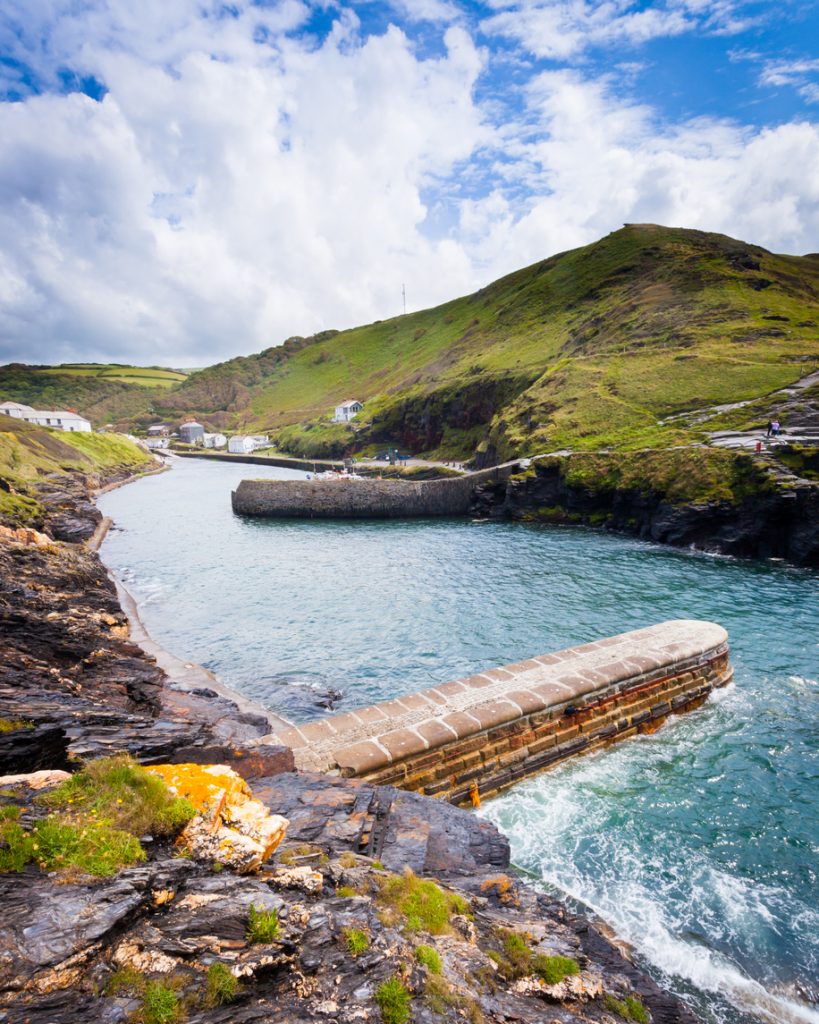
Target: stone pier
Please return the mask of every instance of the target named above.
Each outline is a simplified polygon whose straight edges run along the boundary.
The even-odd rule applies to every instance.
[[[482,797],[494,794],[565,759],[641,733],[654,731],[669,715],[699,706],[713,689],[727,684],[732,678],[726,631],[715,623],[693,620],[675,620],[479,673],[415,693],[279,732],[278,739],[293,750],[297,768],[361,778],[435,796],[460,804],[468,802],[474,784]]]
[[[413,481],[393,479],[324,479],[300,480],[244,479],[231,495],[233,511],[242,515],[278,518],[342,518],[351,519],[462,516],[467,514],[473,502],[476,488],[485,482],[507,479],[513,463],[450,478],[424,481]]]

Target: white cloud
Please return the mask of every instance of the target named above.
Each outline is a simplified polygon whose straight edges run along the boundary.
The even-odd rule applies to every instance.
[[[102,0],[84,5],[30,0],[30,18],[16,54],[46,80],[61,66],[99,78],[109,90],[103,101],[52,92],[0,106],[0,360],[111,359],[192,366],[262,348],[295,333],[355,325],[398,313],[405,281],[411,309],[439,303],[559,250],[591,241],[626,222],[644,220],[717,230],[786,251],[815,250],[819,223],[819,133],[815,125],[793,123],[761,131],[712,120],[663,125],[651,107],[613,96],[609,82],[565,70],[534,76],[525,88],[522,112],[506,124],[490,91],[479,105],[475,88],[491,58],[459,23],[443,29],[441,55],[422,59],[399,27],[366,38],[354,11],[342,10],[325,39],[291,33],[310,13],[297,1],[263,9],[240,1],[237,18],[199,18],[199,3],[146,2],[137,16],[126,0]]]
[[[513,155],[512,172],[530,198],[514,214],[493,194],[464,208],[462,230],[475,241],[471,257],[482,265],[488,277],[537,260],[550,253],[592,241],[628,222],[649,222],[722,232],[781,251],[801,253],[815,248],[819,229],[819,176],[809,169],[819,167],[819,126],[795,123],[755,132],[728,122],[700,119],[665,128],[658,124],[651,108],[618,99],[609,93],[607,80],[586,81],[574,72],[543,73],[532,84],[529,92],[530,116],[539,119],[540,135],[532,140],[531,126],[520,139],[511,130],[505,150]]]
[[[641,7],[630,0],[602,0],[596,3],[585,0],[493,0],[491,5],[497,11],[481,23],[482,30],[490,35],[499,35],[515,41],[539,58],[563,60],[578,56],[591,46],[608,46],[621,43],[637,46],[655,38],[676,36],[694,30],[716,33],[733,33],[746,26],[748,21],[737,17],[733,0],[672,0],[656,6]]]
[[[111,89],[100,104],[80,95],[34,97],[25,103],[0,105],[0,133],[6,142],[0,155],[0,268],[6,300],[0,319],[3,344],[39,361],[72,347],[100,357],[117,349],[143,361],[198,362],[279,342],[288,335],[336,325],[346,326],[399,311],[401,282],[411,282],[411,294],[439,301],[472,284],[471,266],[459,246],[427,240],[420,228],[426,213],[419,193],[490,137],[470,96],[482,59],[466,33],[454,27],[445,32],[445,56],[418,61],[403,33],[395,28],[362,44],[348,16],[320,48],[311,48],[280,35],[271,51],[248,42],[233,18],[221,43],[222,59],[212,59],[210,46],[184,47],[172,35],[178,30],[201,44],[202,28],[160,23],[168,33],[153,47],[164,55],[161,63],[147,62],[139,53],[82,43],[84,65]],[[99,38],[126,39],[129,13]],[[61,38],[74,39],[71,24]]]

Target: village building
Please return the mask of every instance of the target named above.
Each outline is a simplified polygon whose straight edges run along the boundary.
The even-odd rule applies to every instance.
[[[252,439],[245,435],[236,435],[231,437],[228,442],[228,449],[229,453],[238,454],[248,454],[254,450]]]
[[[179,429],[179,436],[181,441],[190,444],[202,444],[205,431],[202,425],[194,421],[189,421],[181,425]]]
[[[91,432],[92,427],[89,421],[72,410],[38,410],[24,404],[6,401],[0,404],[0,413],[15,418],[37,425],[44,426],[69,432]]]
[[[269,446],[269,437],[266,435],[235,435],[228,440],[228,452],[235,454],[248,454],[256,450]]]
[[[335,410],[334,422],[347,422],[354,418],[363,408],[363,404],[356,400],[346,400],[336,407]]]
[[[219,432],[213,433],[209,433],[205,432],[203,436],[202,441],[203,447],[211,449],[217,449],[224,448],[227,444],[227,436]]]
[[[170,427],[166,424],[156,424],[148,427],[147,431],[148,437],[166,437],[170,436]]]
[[[170,444],[170,439],[167,437],[148,437],[144,442],[146,447],[152,450],[168,449]]]

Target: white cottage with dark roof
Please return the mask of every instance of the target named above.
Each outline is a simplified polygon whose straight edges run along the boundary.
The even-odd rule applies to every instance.
[[[363,410],[363,404],[356,400],[346,400],[335,408],[334,422],[347,422],[354,418],[357,414]]]

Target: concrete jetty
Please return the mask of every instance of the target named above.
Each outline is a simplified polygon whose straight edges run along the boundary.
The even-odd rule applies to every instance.
[[[674,620],[489,670],[415,693],[279,732],[276,738],[293,750],[297,768],[359,778],[437,796],[458,804],[468,802],[474,785],[482,796],[492,795],[566,758],[595,750],[617,740],[652,731],[669,715],[699,706],[713,689],[727,684],[732,678],[726,630],[712,622],[693,620]]]
[[[457,516],[467,514],[472,504],[476,488],[485,482],[506,480],[515,463],[444,479],[423,481],[410,481],[391,479],[328,479],[294,480],[244,479],[231,495],[232,507],[236,513],[252,516],[283,518],[395,518],[429,516]]]

